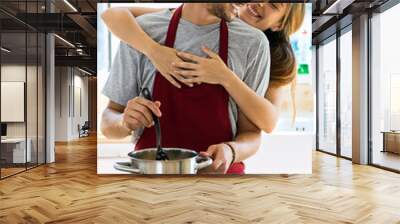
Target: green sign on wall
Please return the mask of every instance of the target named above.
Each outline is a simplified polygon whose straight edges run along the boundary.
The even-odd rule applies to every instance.
[[[307,64],[299,64],[298,69],[298,75],[309,75],[310,71],[309,73],[309,65]]]

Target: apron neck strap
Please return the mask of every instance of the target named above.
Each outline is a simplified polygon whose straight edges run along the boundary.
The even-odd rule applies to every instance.
[[[220,31],[219,50],[219,55],[223,61],[227,64],[228,56],[228,27],[224,19],[221,19],[220,27]]]
[[[173,48],[176,37],[177,30],[179,23],[180,19],[182,15],[183,3],[181,6],[176,9],[170,21],[169,25],[165,42],[165,46]],[[227,64],[228,54],[228,27],[225,20],[221,18],[220,26],[220,30],[219,49],[219,55],[223,61]]]

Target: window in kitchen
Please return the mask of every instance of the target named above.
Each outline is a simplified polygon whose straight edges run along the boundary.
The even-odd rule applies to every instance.
[[[320,44],[318,48],[318,94],[318,136],[318,148],[319,150],[331,153],[336,154],[336,135],[337,131],[336,118],[336,78],[337,74],[336,70],[336,37],[334,36],[325,43]]]
[[[398,21],[400,21],[400,4],[399,4],[379,14],[374,15],[371,19],[371,36],[372,42],[371,55],[372,59],[371,64],[372,69],[371,74],[370,121],[371,119],[370,132],[370,136],[372,143],[372,147],[370,153],[370,161],[375,165],[400,171],[400,102],[399,98],[400,94],[400,70],[398,56],[400,49],[399,41],[400,37],[400,33],[393,27],[398,27]]]
[[[341,144],[340,151],[341,156],[352,158],[352,35],[351,26],[346,29],[342,31],[340,38],[340,123],[340,143]]]

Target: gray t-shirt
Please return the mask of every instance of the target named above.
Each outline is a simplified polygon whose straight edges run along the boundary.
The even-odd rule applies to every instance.
[[[235,19],[228,23],[229,34],[228,57],[228,67],[243,81],[260,96],[264,96],[269,83],[270,59],[269,43],[265,35],[260,31],[246,24],[239,19]],[[140,90],[145,87],[152,91],[155,74],[155,68],[147,57],[126,44],[121,42],[113,62],[108,79],[102,91],[103,94],[113,101],[121,105],[125,106],[129,100],[140,95]],[[192,53],[199,56],[206,57],[206,54],[201,50],[201,46],[206,46],[215,52],[218,52],[219,46],[219,23],[199,26],[181,18],[178,28],[174,47],[179,50]],[[145,15],[137,17],[137,21],[146,33],[156,41],[160,43],[164,43],[168,26],[172,15],[171,11],[167,9],[160,12]],[[229,111],[232,130],[232,136],[236,136],[237,126],[238,108],[234,101],[230,97],[229,104]],[[137,130],[134,132],[136,138],[140,136],[143,130]]]

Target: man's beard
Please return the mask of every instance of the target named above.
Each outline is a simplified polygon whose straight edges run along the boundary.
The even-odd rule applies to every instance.
[[[210,6],[208,9],[209,12],[219,18],[226,20],[228,22],[229,22],[233,19],[231,15],[230,17],[230,13],[227,13],[227,11],[224,6],[225,6],[224,3],[220,3],[222,4],[213,4],[211,8]]]

